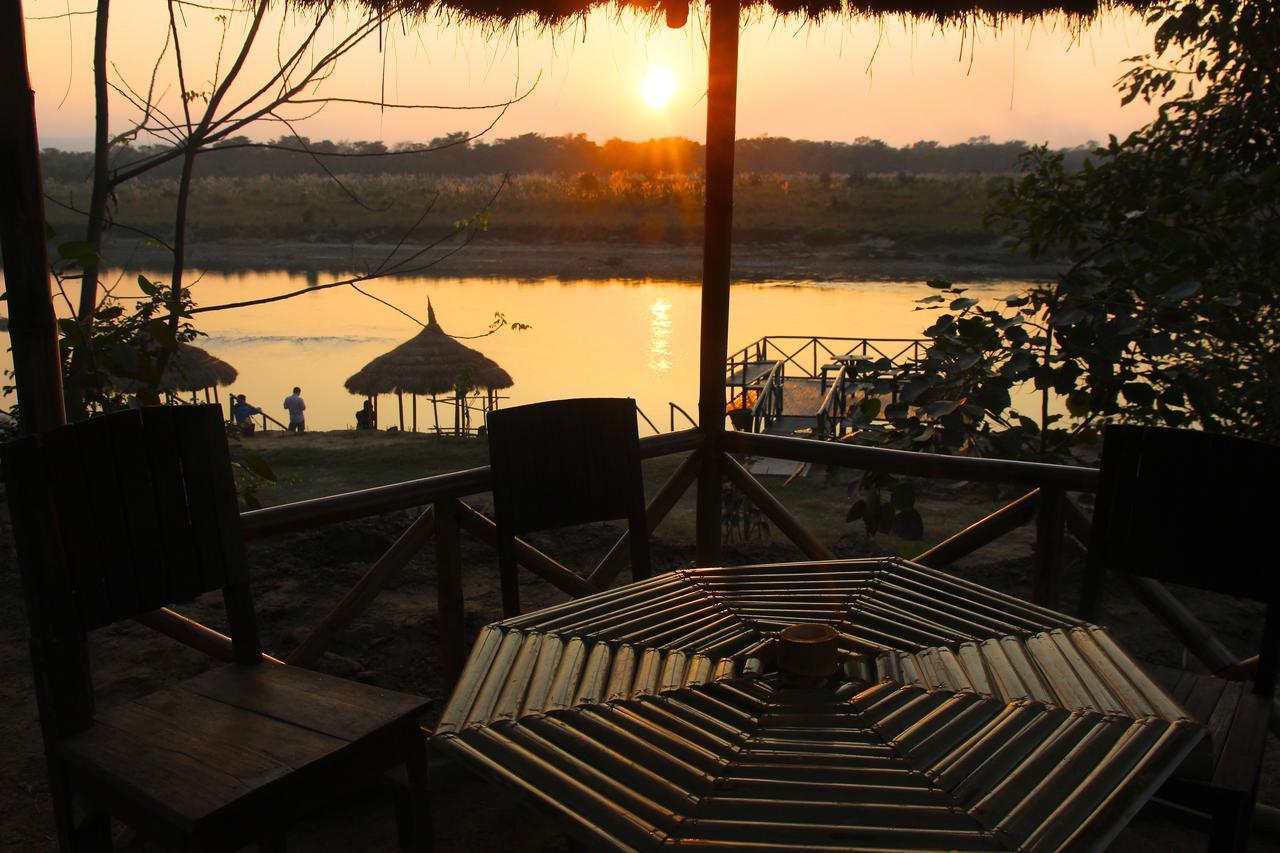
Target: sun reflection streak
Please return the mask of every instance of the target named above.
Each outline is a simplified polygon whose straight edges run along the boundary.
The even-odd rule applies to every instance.
[[[671,303],[659,297],[650,307],[650,336],[648,366],[654,373],[664,374],[670,372],[674,367],[671,357],[671,336],[673,323],[671,317]]]

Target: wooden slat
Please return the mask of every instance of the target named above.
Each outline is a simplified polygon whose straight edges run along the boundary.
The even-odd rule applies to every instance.
[[[180,457],[176,425],[170,407],[146,407],[141,414],[147,438],[145,457],[155,491],[163,550],[168,557],[166,586],[169,603],[186,601],[205,591],[200,576],[199,557],[187,554],[195,537],[187,503]]]
[[[109,418],[110,437],[113,451],[120,503],[125,516],[129,542],[127,562],[135,578],[139,610],[144,612],[157,609],[170,601],[167,579],[167,558],[162,546],[161,522],[150,467],[146,461],[146,441],[141,416]]]
[[[416,720],[430,705],[429,700],[292,666],[232,665],[213,669],[173,688],[260,715],[285,720],[334,738],[353,742],[382,726],[409,719]]]
[[[48,491],[57,516],[42,524],[37,535],[47,539],[40,547],[46,551],[46,559],[54,557],[54,550],[58,551],[57,560],[65,559],[67,588],[61,589],[52,584],[41,586],[46,607],[60,608],[62,601],[73,602],[79,616],[81,630],[89,630],[109,623],[112,619],[104,579],[99,570],[97,546],[94,541],[93,509],[87,475],[80,463],[79,440],[74,428],[64,428],[45,434],[40,455],[31,459],[37,466],[42,455],[46,472],[35,470],[24,472],[23,477],[37,477],[59,486]],[[57,527],[49,529],[49,521]]]

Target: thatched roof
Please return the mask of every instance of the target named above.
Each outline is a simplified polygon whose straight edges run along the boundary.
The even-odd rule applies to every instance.
[[[232,384],[238,378],[238,372],[234,367],[203,349],[187,343],[182,343],[170,358],[161,377],[160,390],[171,392],[185,392]],[[109,373],[109,380],[112,387],[124,393],[135,393],[147,387],[146,382]]]
[[[940,21],[961,21],[1061,14],[1072,17],[1089,17],[1113,7],[1145,8],[1147,0],[979,0],[965,3],[954,0],[742,0],[743,9],[764,8],[781,15],[817,20],[833,16],[864,18],[898,15]],[[350,4],[380,11],[397,11],[417,17],[439,15],[492,23],[505,23],[524,16],[534,17],[546,23],[555,23],[581,15],[598,6],[631,9],[657,17],[665,14],[669,26],[683,26],[692,4],[678,0],[347,0]],[[327,0],[293,0],[299,6],[327,6]]]
[[[513,383],[511,376],[492,360],[447,335],[437,322],[434,310],[429,301],[427,325],[415,337],[373,360],[343,383],[350,393],[367,396],[397,392],[420,394],[452,393],[458,386],[493,390],[511,387]]]

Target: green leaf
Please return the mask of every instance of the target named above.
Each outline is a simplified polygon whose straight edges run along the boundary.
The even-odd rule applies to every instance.
[[[949,308],[956,311],[963,310],[974,306],[978,304],[979,300],[975,298],[968,297],[964,297],[953,300],[950,304]]]
[[[936,289],[946,289],[952,286],[950,281],[933,279],[925,282],[928,287]]]
[[[137,282],[139,287],[143,293],[149,296],[155,296],[159,294],[159,287],[145,276],[140,274],[137,278]]]
[[[873,420],[880,414],[882,406],[881,400],[877,397],[867,397],[859,402],[858,407],[861,414],[866,420]]]
[[[84,266],[96,260],[98,255],[92,244],[86,241],[70,241],[59,244],[58,249],[59,256],[64,260],[76,263]]]
[[[931,417],[938,418],[943,417],[952,413],[962,405],[964,401],[951,401],[944,400],[927,403],[922,407],[925,414]]]
[[[916,509],[912,508],[897,513],[891,525],[891,532],[899,539],[910,541],[917,541],[923,539],[924,529],[922,518]]]
[[[864,515],[866,504],[865,500],[860,499],[851,505],[846,514],[846,522],[851,522],[855,520],[862,519]]]
[[[177,347],[177,342],[166,321],[161,319],[154,319],[149,321],[147,325],[149,333],[156,342],[166,349],[171,351],[175,351]]]
[[[1086,391],[1079,390],[1069,393],[1066,399],[1066,406],[1068,411],[1072,416],[1077,418],[1086,416],[1091,409],[1091,395]]]
[[[1083,309],[1076,307],[1070,307],[1061,311],[1054,313],[1051,320],[1051,325],[1057,328],[1072,326],[1082,321],[1087,315]]]
[[[277,478],[269,464],[260,456],[254,454],[247,454],[244,458],[244,466],[258,477],[273,483],[277,482]]]

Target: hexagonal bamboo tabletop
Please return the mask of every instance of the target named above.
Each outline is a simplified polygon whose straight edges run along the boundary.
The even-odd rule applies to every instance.
[[[435,734],[434,745],[469,766],[517,788],[565,820],[571,833],[597,845],[641,850],[672,846],[742,850],[1020,850],[1095,849],[1105,846],[1203,736],[1201,728],[1115,643],[1106,630],[935,570],[890,559],[681,570],[488,626],[481,634]],[[831,678],[798,679],[778,673],[773,661],[779,631],[802,622],[830,625],[839,633],[840,670]]]

